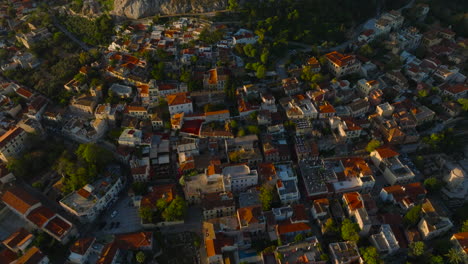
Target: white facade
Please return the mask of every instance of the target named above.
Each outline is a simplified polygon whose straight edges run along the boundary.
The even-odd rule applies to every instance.
[[[376,247],[379,252],[379,253],[388,254],[392,254],[394,253],[400,248],[397,240],[394,235],[393,231],[391,229],[390,225],[386,224],[385,224],[381,226],[380,231],[379,233],[371,235],[370,238],[371,243]]]
[[[245,190],[250,187],[258,184],[258,175],[256,170],[252,170],[246,165],[236,165],[230,166],[224,168],[222,173],[223,173],[225,185],[226,185],[226,189],[230,190],[233,192],[239,192]]]

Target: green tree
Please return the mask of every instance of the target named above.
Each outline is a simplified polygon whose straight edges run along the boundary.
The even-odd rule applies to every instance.
[[[88,144],[81,144],[75,152],[78,158],[85,161],[86,162],[90,165],[96,166],[97,168],[101,169],[114,159],[111,152],[95,144],[91,143],[86,143]]]
[[[136,259],[138,263],[144,263],[146,259],[146,256],[144,252],[140,251],[136,254]]]
[[[142,196],[147,194],[148,190],[147,188],[147,184],[146,184],[142,182],[136,182],[132,183],[132,188],[135,194],[138,195]]]
[[[269,55],[269,50],[265,48],[264,48],[260,57],[260,59],[261,63],[266,65],[268,61]]]
[[[265,211],[269,211],[271,208],[272,203],[273,199],[273,188],[271,185],[265,184],[260,188],[260,193],[259,197],[262,204],[262,209]]]
[[[246,127],[248,128],[247,129],[250,134],[259,134],[260,132],[260,130],[258,126],[254,125],[250,125]]]
[[[351,220],[347,218],[343,220],[341,228],[341,235],[343,239],[344,240],[357,242],[359,239],[359,228],[358,224],[351,221]]]
[[[414,242],[410,243],[409,248],[409,255],[413,257],[418,257],[423,255],[425,251],[425,246],[424,242],[420,241],[416,241],[418,242]]]
[[[253,58],[256,57],[257,51],[256,47],[253,45],[249,43],[250,44],[245,45],[243,48],[244,53],[249,57]]]
[[[464,263],[463,262],[463,257],[461,253],[456,249],[455,248],[451,248],[445,256],[446,257],[447,257],[449,263],[454,264]]]
[[[438,179],[434,177],[430,177],[424,180],[424,187],[430,192],[436,192],[440,191],[443,186],[443,182]]]
[[[466,98],[461,98],[456,101],[462,106],[463,110],[468,111],[468,99]]]
[[[462,225],[461,230],[461,232],[468,232],[468,220],[465,220]]]
[[[236,11],[239,6],[238,1],[236,0],[229,0],[228,3],[228,9],[234,11],[235,9]]]
[[[336,233],[340,230],[339,229],[336,224],[332,218],[328,218],[325,223],[324,228],[324,233],[327,234],[332,233]]]
[[[403,219],[403,222],[408,226],[415,226],[418,222],[420,218],[422,205],[417,205],[408,210]]]
[[[172,221],[183,220],[184,217],[186,213],[187,207],[186,201],[181,197],[177,196],[167,207],[163,212],[162,215],[165,221]]]
[[[368,246],[370,247],[360,248],[361,257],[362,256],[363,258],[365,263],[368,264],[377,264],[381,263],[380,257],[378,252],[376,248],[372,246]]]
[[[260,65],[260,67],[259,65],[256,71],[256,77],[259,79],[264,79],[266,76],[266,67],[264,65]]]
[[[147,207],[141,207],[139,210],[139,217],[146,222],[151,223],[153,222],[153,212],[151,208]]]
[[[156,208],[160,211],[162,212],[163,211],[167,208],[168,204],[166,200],[167,199],[161,198],[156,201]]]
[[[438,255],[432,255],[431,257],[430,255],[429,262],[431,264],[444,264],[444,260],[442,256]]]
[[[363,56],[365,57],[372,58],[374,54],[374,50],[373,49],[370,45],[366,44],[367,45],[363,45],[359,50],[358,53]]]
[[[381,142],[377,140],[374,139],[372,140],[368,143],[366,147],[366,151],[370,153],[374,151],[376,149],[381,146]]]
[[[303,234],[298,234],[294,237],[294,241],[296,242],[300,242],[305,240],[305,238]]]

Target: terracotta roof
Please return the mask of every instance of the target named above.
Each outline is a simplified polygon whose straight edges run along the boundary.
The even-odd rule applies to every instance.
[[[167,96],[167,101],[169,106],[176,105],[191,103],[192,101],[187,97],[187,93],[175,93],[177,94],[172,94]]]
[[[45,256],[36,246],[32,247],[23,255],[19,258],[15,264],[35,264],[40,263],[40,262]]]
[[[44,206],[40,206],[32,211],[27,215],[27,219],[29,220],[39,227],[41,227],[53,217],[55,216],[55,212]]]
[[[286,221],[288,222],[282,223],[277,225],[277,231],[279,235],[287,234],[289,233],[302,232],[306,231],[311,230],[311,227],[306,223],[301,222],[299,223],[291,223],[290,221]]]
[[[145,207],[154,208],[158,199],[165,198],[167,202],[171,202],[174,198],[175,200],[176,192],[176,188],[175,184],[167,184],[165,185],[157,185],[152,187],[152,191],[146,195],[142,197],[142,199],[140,205],[141,207]]]
[[[127,109],[125,109],[129,112],[147,112],[146,108],[142,106],[127,106]]]
[[[336,51],[334,51],[325,55],[327,58],[329,60],[335,64],[341,67],[352,63],[355,61],[355,56],[353,55],[345,55],[340,53]]]
[[[206,239],[205,242],[206,249],[207,253],[207,257],[211,257],[217,255],[221,255],[222,253],[222,248],[226,246],[230,246],[234,245],[234,241],[232,238],[225,236],[221,234],[217,234],[217,238],[215,239]]]
[[[19,135],[25,131],[20,127],[15,127],[9,130],[0,137],[0,148],[2,148],[9,142]]]
[[[9,264],[13,262],[17,259],[18,256],[17,253],[14,252],[9,249],[5,249],[1,251],[0,252],[0,263],[5,264]]]
[[[293,217],[292,215],[291,219],[293,222],[298,221],[303,221],[308,220],[308,219],[305,207],[303,204],[292,205],[293,213]]]
[[[445,89],[447,91],[453,94],[456,94],[461,93],[467,90],[468,90],[468,86],[467,86],[463,84],[455,84],[457,85],[450,86]]]
[[[32,92],[29,91],[23,88],[20,88],[16,90],[16,93],[28,99],[33,95]]]
[[[249,207],[239,208],[238,211],[238,216],[241,222],[242,227],[243,226],[247,226],[250,224],[259,223],[260,221],[259,217],[261,216],[262,212],[262,210],[260,206],[251,206]]]
[[[468,232],[460,232],[462,233],[457,233],[453,234],[453,236],[458,242],[465,252],[465,254],[468,254]]]
[[[115,241],[113,241],[105,246],[101,252],[101,254],[98,260],[97,264],[109,264],[113,263],[113,261],[119,250],[119,246],[117,242]]]
[[[23,228],[21,228],[15,232],[8,237],[3,242],[4,245],[10,248],[14,248],[19,247],[25,243],[27,241],[33,238],[33,236],[30,232]],[[0,262],[1,264],[1,260]]]
[[[66,222],[60,217],[56,216],[45,226],[45,229],[49,231],[53,234],[60,238],[69,230],[72,226]]]
[[[382,159],[384,159],[397,156],[399,155],[399,153],[388,147],[380,147],[382,148],[377,148],[376,150]]]
[[[16,210],[22,214],[25,214],[28,210],[30,208],[35,205],[39,203],[39,200],[36,199],[23,189],[19,187],[13,187],[13,188],[9,190],[2,196],[2,200],[8,205]]]
[[[82,188],[78,190],[77,193],[78,194],[84,198],[86,199],[92,194],[86,190]]]
[[[329,104],[325,104],[327,105],[323,105],[319,106],[320,113],[334,113],[336,112],[333,106]]]
[[[92,237],[89,237],[85,238],[81,238],[76,241],[71,245],[69,249],[70,251],[79,255],[84,255],[92,245],[96,239],[97,238]]]
[[[344,167],[345,167],[344,172],[345,176],[350,177],[356,177],[360,175],[362,172],[362,175],[371,175],[372,171],[365,160],[362,158],[346,158],[348,159],[344,159],[341,161]]]
[[[205,116],[217,115],[222,114],[229,114],[229,110],[225,109],[225,110],[214,111],[208,112],[205,113]]]
[[[359,193],[355,192],[349,192],[351,193],[347,193],[343,194],[343,199],[344,199],[349,210],[352,211],[356,210],[363,207],[364,206]]]
[[[153,240],[153,233],[151,232],[137,232],[135,233],[131,233],[118,235],[114,238],[120,242],[120,247],[129,250],[137,250],[145,248],[152,246]]]

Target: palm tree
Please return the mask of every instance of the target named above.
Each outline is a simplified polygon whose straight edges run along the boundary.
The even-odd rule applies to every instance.
[[[460,253],[454,248],[451,248],[445,256],[448,258],[449,262],[449,263],[454,264],[462,263],[462,257]]]

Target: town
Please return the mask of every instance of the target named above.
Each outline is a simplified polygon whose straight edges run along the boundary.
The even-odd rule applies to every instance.
[[[420,0],[398,1],[382,6],[361,6],[366,1],[356,1],[349,10],[338,9],[339,2],[313,12],[311,2],[327,5],[324,1],[226,1],[225,6],[201,11],[130,18],[112,9],[119,1],[99,0],[70,1],[0,0],[0,8],[0,263],[15,264],[94,264],[135,263],[186,264],[293,264],[409,263],[452,264],[468,263],[468,63],[467,3],[463,1]],[[354,14],[330,19],[328,14],[348,12]]]

